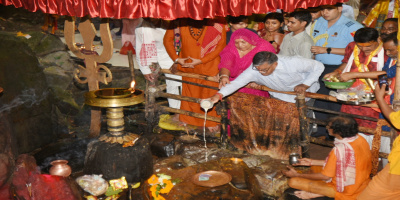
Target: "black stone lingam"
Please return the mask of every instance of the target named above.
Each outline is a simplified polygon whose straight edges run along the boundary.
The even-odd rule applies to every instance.
[[[84,174],[102,174],[104,178],[108,180],[120,178],[124,175],[128,183],[136,183],[148,179],[153,172],[153,161],[149,143],[147,139],[136,134],[130,133],[126,133],[124,130],[123,106],[129,106],[138,104],[144,101],[144,95],[143,91],[120,88],[108,88],[89,92],[85,94],[85,103],[92,106],[107,108],[107,117],[108,133],[100,136],[99,139],[89,143],[85,161]]]

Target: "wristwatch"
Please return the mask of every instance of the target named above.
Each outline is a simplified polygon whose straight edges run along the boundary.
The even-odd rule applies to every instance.
[[[327,49],[327,54],[330,54],[332,49],[329,47]]]

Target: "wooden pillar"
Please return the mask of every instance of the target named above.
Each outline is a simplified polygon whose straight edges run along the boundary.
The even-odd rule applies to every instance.
[[[222,148],[226,149],[228,144],[228,126],[229,122],[228,117],[228,104],[226,100],[226,98],[223,98],[221,102],[221,108],[220,112],[221,118],[221,144]]]
[[[300,137],[301,139],[300,144],[302,152],[302,157],[305,158],[310,158],[309,149],[310,142],[308,132],[309,134],[309,122],[306,115],[307,111],[307,107],[305,103],[305,96],[301,94],[297,94],[296,103],[296,105],[298,109],[299,117],[300,133]]]
[[[98,55],[93,49],[93,42],[96,35],[96,31],[89,18],[82,18],[78,29],[79,29],[84,41],[84,49],[80,49],[76,46],[75,39],[75,17],[67,17],[65,22],[64,31],[65,38],[68,48],[79,58],[84,59],[85,66],[79,66],[74,72],[74,79],[78,82],[83,84],[88,83],[89,91],[98,90],[99,88],[99,82],[106,84],[112,80],[112,75],[110,70],[105,65],[98,65],[98,63],[104,63],[111,59],[112,55],[113,45],[108,23],[108,19],[102,19],[100,26],[100,31],[103,48],[101,55]],[[98,137],[100,133],[101,119],[101,112],[99,108],[92,108],[91,115],[91,120],[89,137]],[[100,71],[101,68],[104,71]]]

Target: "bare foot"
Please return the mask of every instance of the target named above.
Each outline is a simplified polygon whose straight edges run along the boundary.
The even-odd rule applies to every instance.
[[[322,197],[323,195],[313,193],[304,191],[296,191],[295,190],[294,195],[301,199],[310,199],[318,197]]]

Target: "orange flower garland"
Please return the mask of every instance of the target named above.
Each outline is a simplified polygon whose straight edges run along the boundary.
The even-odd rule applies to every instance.
[[[164,174],[160,174],[154,175],[154,174],[146,181],[151,185],[150,190],[151,194],[154,200],[164,200],[166,199],[159,194],[168,194],[174,186],[175,183],[169,179],[171,179],[171,177],[169,176]]]

